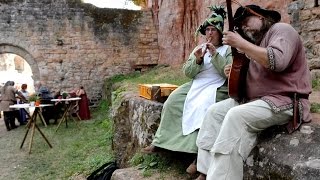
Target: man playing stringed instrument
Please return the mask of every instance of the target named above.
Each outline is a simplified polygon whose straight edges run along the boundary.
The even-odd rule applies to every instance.
[[[207,152],[207,154],[203,154],[198,153],[198,159],[197,168],[202,174],[197,179],[219,180],[222,179],[243,180],[243,163],[246,159],[253,148],[256,144],[257,134],[270,126],[287,124],[287,129],[291,132],[297,129],[302,122],[307,122],[311,121],[310,108],[310,103],[307,96],[311,93],[311,78],[306,59],[303,44],[298,34],[293,27],[288,24],[280,23],[281,15],[276,11],[264,9],[256,5],[240,6],[234,16],[234,22],[238,32],[229,31],[224,33],[223,43],[232,47],[245,54],[250,61],[248,70],[246,76],[246,101],[241,103],[235,100],[230,98],[212,105],[208,109],[202,125],[199,132],[197,142],[199,149]],[[230,67],[224,70],[227,74],[230,70]],[[204,174],[208,174],[206,178]]]

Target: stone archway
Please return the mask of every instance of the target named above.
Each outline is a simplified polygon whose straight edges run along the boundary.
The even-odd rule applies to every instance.
[[[29,53],[24,49],[20,47],[8,44],[0,44],[0,54],[5,53],[10,53],[18,55],[22,57],[30,66],[33,74],[32,78],[36,81],[36,80],[40,80],[40,75],[39,68],[36,61],[34,59],[30,53]]]

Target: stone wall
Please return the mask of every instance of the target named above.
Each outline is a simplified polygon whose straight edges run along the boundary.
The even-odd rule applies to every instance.
[[[84,4],[79,0],[31,0],[27,1],[15,0],[2,0],[0,3],[0,11],[2,12],[0,16],[0,53],[11,53],[16,54],[24,58],[31,67],[34,80],[42,80],[54,91],[61,89],[64,90],[70,90],[83,85],[91,99],[101,98],[101,93],[104,80],[107,78],[117,74],[125,74],[132,71],[136,64],[152,65],[157,64],[158,58],[158,39],[156,30],[153,24],[152,15],[149,10],[139,11],[112,9],[105,9],[97,8],[89,4]]]
[[[307,57],[309,61],[309,65],[313,78],[319,78],[320,76],[320,19],[320,7],[314,7],[314,0],[299,0],[293,2],[289,4],[288,12],[291,18],[291,23],[300,34],[304,42],[304,45],[306,48]]]
[[[113,148],[116,154],[117,162],[122,168],[128,166],[129,166],[129,161],[135,153],[139,152],[142,147],[149,145],[152,141],[155,133],[157,129],[160,122],[160,116],[163,104],[155,101],[147,100],[143,98],[139,97],[135,94],[128,92],[126,92],[117,97],[117,102],[112,102],[112,119],[114,122],[114,126],[115,132],[113,140]]]

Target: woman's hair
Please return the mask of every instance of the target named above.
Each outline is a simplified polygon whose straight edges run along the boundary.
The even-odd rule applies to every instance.
[[[21,87],[21,89],[27,89],[27,84],[22,84]]]

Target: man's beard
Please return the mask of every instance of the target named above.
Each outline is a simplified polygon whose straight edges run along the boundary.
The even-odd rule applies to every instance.
[[[243,31],[245,36],[253,43],[255,44],[259,44],[264,36],[265,32],[261,30],[245,30]]]
[[[243,34],[246,36],[246,40],[247,39],[253,43],[257,45],[259,45],[263,38],[265,34],[273,24],[273,22],[263,21],[263,23],[262,27],[258,30],[254,29],[255,30],[243,30]]]

